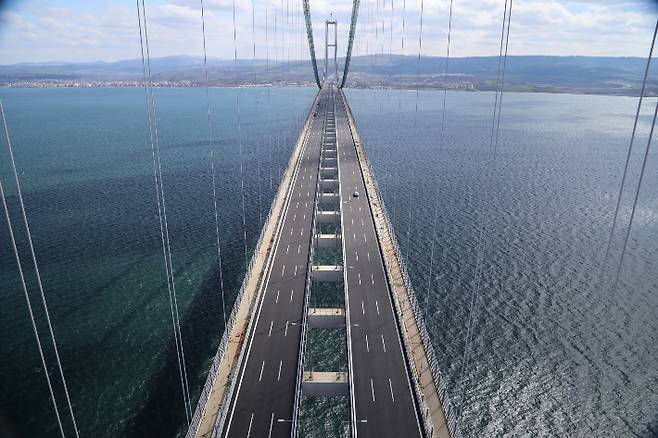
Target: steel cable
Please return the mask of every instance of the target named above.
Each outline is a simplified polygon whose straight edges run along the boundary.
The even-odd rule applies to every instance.
[[[207,61],[206,29],[205,22],[204,0],[200,0],[202,27],[203,46],[204,60],[203,69],[205,84],[206,105],[207,113],[208,137],[208,144],[210,152],[211,177],[213,206],[215,226],[217,250],[218,261],[219,279],[220,291],[222,303],[222,311],[224,326],[226,329],[226,312],[225,293],[223,277],[223,272],[221,242],[219,227],[219,216],[217,202],[217,197],[213,137],[211,110],[211,105],[209,93],[209,85]]]
[[[17,189],[17,193],[20,205],[22,217],[24,224],[38,286],[45,313],[47,325],[52,342],[58,369],[63,386],[76,437],[80,437],[75,416],[73,411],[67,383],[64,375],[59,352],[48,308],[41,276],[36,257],[33,241],[22,194],[22,190],[18,176],[7,124],[4,112],[4,107],[0,107],[2,116],[12,170]]]
[[[485,208],[479,229],[476,253],[476,266],[472,283],[472,289],[468,311],[469,315],[464,349],[464,356],[460,373],[461,394],[457,411],[457,427],[461,422],[465,400],[466,384],[466,373],[470,364],[471,348],[478,306],[477,305],[483,280],[482,276],[484,255],[486,242],[484,236],[487,228],[488,218],[488,208]],[[496,142],[498,137],[501,102],[504,89],[504,79],[509,38],[509,28],[511,20],[512,4],[513,0],[509,0],[509,10],[508,6],[508,0],[506,0],[502,22],[497,73],[496,94],[494,105],[490,143],[489,151],[491,155],[491,164],[488,170],[488,174],[495,174],[497,146]]]
[[[641,89],[636,112],[629,145],[625,161],[623,173],[618,194],[612,223],[608,239],[599,280],[599,290],[603,280],[604,270],[607,264],[609,257],[615,230],[617,225],[623,192],[625,187],[631,157],[635,139],[640,113],[646,89],[646,85],[653,54],[656,38],[658,31],[658,19],[655,26],[643,77]]]
[[[177,359],[181,383],[186,419],[189,426],[191,414],[191,405],[189,399],[189,389],[183,344],[182,340],[175,287],[175,276],[173,268],[171,246],[169,236],[162,172],[154,95],[152,90],[150,62],[150,49],[149,45],[145,5],[144,0],[141,0],[141,14],[140,10],[140,0],[136,0],[137,6],[142,63],[145,85],[148,119],[153,159],[155,185],[161,236],[166,273],[171,316],[177,355]]]
[[[16,261],[23,290],[27,305],[32,327],[38,347],[40,357],[54,410],[61,436],[65,437],[62,421],[55,396],[44,354],[42,345],[38,331],[31,301],[29,295],[21,260],[17,246],[5,194],[1,179],[0,181],[0,196],[3,205],[12,247]],[[10,146],[10,138],[4,111],[4,106],[0,100],[0,113],[2,117],[7,142]]]

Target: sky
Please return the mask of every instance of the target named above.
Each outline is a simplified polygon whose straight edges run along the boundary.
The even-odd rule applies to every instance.
[[[0,64],[27,62],[83,62],[133,59],[140,57],[138,20],[135,1],[61,0],[8,0],[0,3]],[[510,32],[509,55],[526,55],[646,56],[658,14],[658,6],[652,0],[514,0]],[[204,0],[208,56],[227,59],[238,58],[300,59],[308,57],[301,0]],[[388,52],[410,55],[445,55],[450,0],[361,0],[354,55]],[[183,55],[199,56],[203,54],[200,0],[145,0],[152,57]],[[505,0],[453,0],[453,13],[450,56],[497,56],[500,40],[500,29]],[[310,0],[317,56],[324,57],[324,20],[332,15],[338,22],[338,54],[343,57],[346,47],[352,4],[351,0]],[[236,39],[234,44],[233,7],[235,3]],[[423,25],[421,42],[421,3]]]

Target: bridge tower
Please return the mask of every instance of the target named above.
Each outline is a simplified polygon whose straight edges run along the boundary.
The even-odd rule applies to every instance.
[[[329,49],[331,46],[333,49],[333,56],[335,75],[336,81],[338,81],[338,74],[337,51],[337,21],[330,18],[330,19],[325,21],[325,55],[324,76],[323,80],[326,81],[328,76]],[[329,43],[329,26],[333,26],[334,30],[333,35],[333,44]]]

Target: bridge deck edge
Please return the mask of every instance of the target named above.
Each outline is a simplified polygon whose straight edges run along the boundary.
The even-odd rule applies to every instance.
[[[376,183],[373,171],[367,158],[355,121],[343,90],[340,91],[345,106],[349,124],[356,147],[358,160],[366,187],[366,192],[375,222],[375,229],[383,256],[386,273],[392,292],[401,327],[399,327],[405,347],[405,353],[410,364],[415,389],[419,396],[423,417],[428,424],[428,436],[440,438],[456,438],[460,435],[457,429],[452,408],[447,398],[442,380],[435,370],[436,365],[432,366],[434,351],[426,331],[423,317],[419,314],[413,290],[409,289],[405,271],[397,255],[397,247],[393,229],[387,219],[388,216]]]
[[[229,402],[232,390],[232,381],[236,375],[240,357],[251,325],[252,308],[259,300],[262,293],[262,279],[269,265],[271,253],[286,204],[286,199],[293,184],[295,171],[299,165],[303,149],[311,124],[313,111],[317,105],[319,94],[318,92],[311,106],[274,200],[270,212],[261,232],[261,237],[253,255],[249,270],[246,275],[242,286],[243,294],[236,299],[231,317],[233,324],[224,333],[196,408],[192,423],[188,429],[186,438],[207,438],[213,436],[218,418],[224,405]]]

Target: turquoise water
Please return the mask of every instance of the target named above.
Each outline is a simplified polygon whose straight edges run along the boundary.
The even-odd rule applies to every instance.
[[[349,90],[348,95],[412,275],[454,401],[464,403],[464,436],[655,436],[658,419],[658,293],[658,162],[652,153],[619,287],[613,294],[609,286],[621,250],[619,232],[607,268],[601,264],[637,100],[623,97],[529,94],[505,94],[496,166],[487,161],[494,95],[487,93],[448,93],[445,123],[442,131],[441,93]],[[81,436],[172,436],[184,429],[185,418],[180,393],[158,225],[143,89],[1,89],[0,95],[5,105],[47,298]],[[155,89],[165,188],[185,351],[194,400],[198,395],[223,325],[217,266],[204,89]],[[315,90],[311,89],[211,89],[222,246],[229,303],[240,285],[244,260],[238,144],[243,144],[248,240],[250,252]],[[0,323],[4,336],[0,348],[0,416],[22,436],[53,436],[57,429],[8,238],[4,217],[0,221]],[[485,222],[483,283],[478,298],[471,364],[461,385],[462,353],[480,227]],[[10,195],[13,224],[20,224],[3,141],[0,150],[0,177]],[[32,270],[27,270],[42,339],[47,335]],[[645,146],[649,114],[643,117],[637,146]],[[628,222],[630,191],[625,196],[620,223]],[[630,181],[636,183],[640,151],[637,147]],[[433,234],[437,238],[432,273],[428,270]],[[28,258],[23,231],[18,237],[26,266]],[[60,384],[55,388],[62,412],[66,404]],[[237,130],[236,97],[239,92],[241,129]],[[47,348],[47,361],[55,364],[51,347]]]
[[[154,191],[151,149],[148,139],[144,91],[137,89],[59,90],[7,90],[0,91],[6,108],[41,272],[80,431],[83,436],[172,436],[185,422],[181,400]],[[157,89],[156,94],[165,190],[184,343],[194,400],[198,397],[211,357],[218,344],[223,323],[219,285],[204,89]],[[310,89],[270,89],[240,89],[241,136],[236,129],[236,89],[212,89],[213,119],[225,285],[230,299],[236,294],[244,274],[238,137],[244,149],[247,232],[250,252],[258,236],[261,221],[266,217],[277,183],[315,92]],[[1,326],[5,335],[0,356],[0,410],[21,436],[55,436],[56,426],[3,216],[0,232]],[[3,142],[2,176],[8,190],[14,193],[6,163],[7,153]],[[58,387],[58,402],[65,407],[62,387]],[[54,364],[52,349],[47,349],[48,362]],[[37,309],[37,317],[43,322],[43,309]],[[38,303],[38,293],[32,293],[33,303]],[[9,199],[16,214],[16,199]]]

